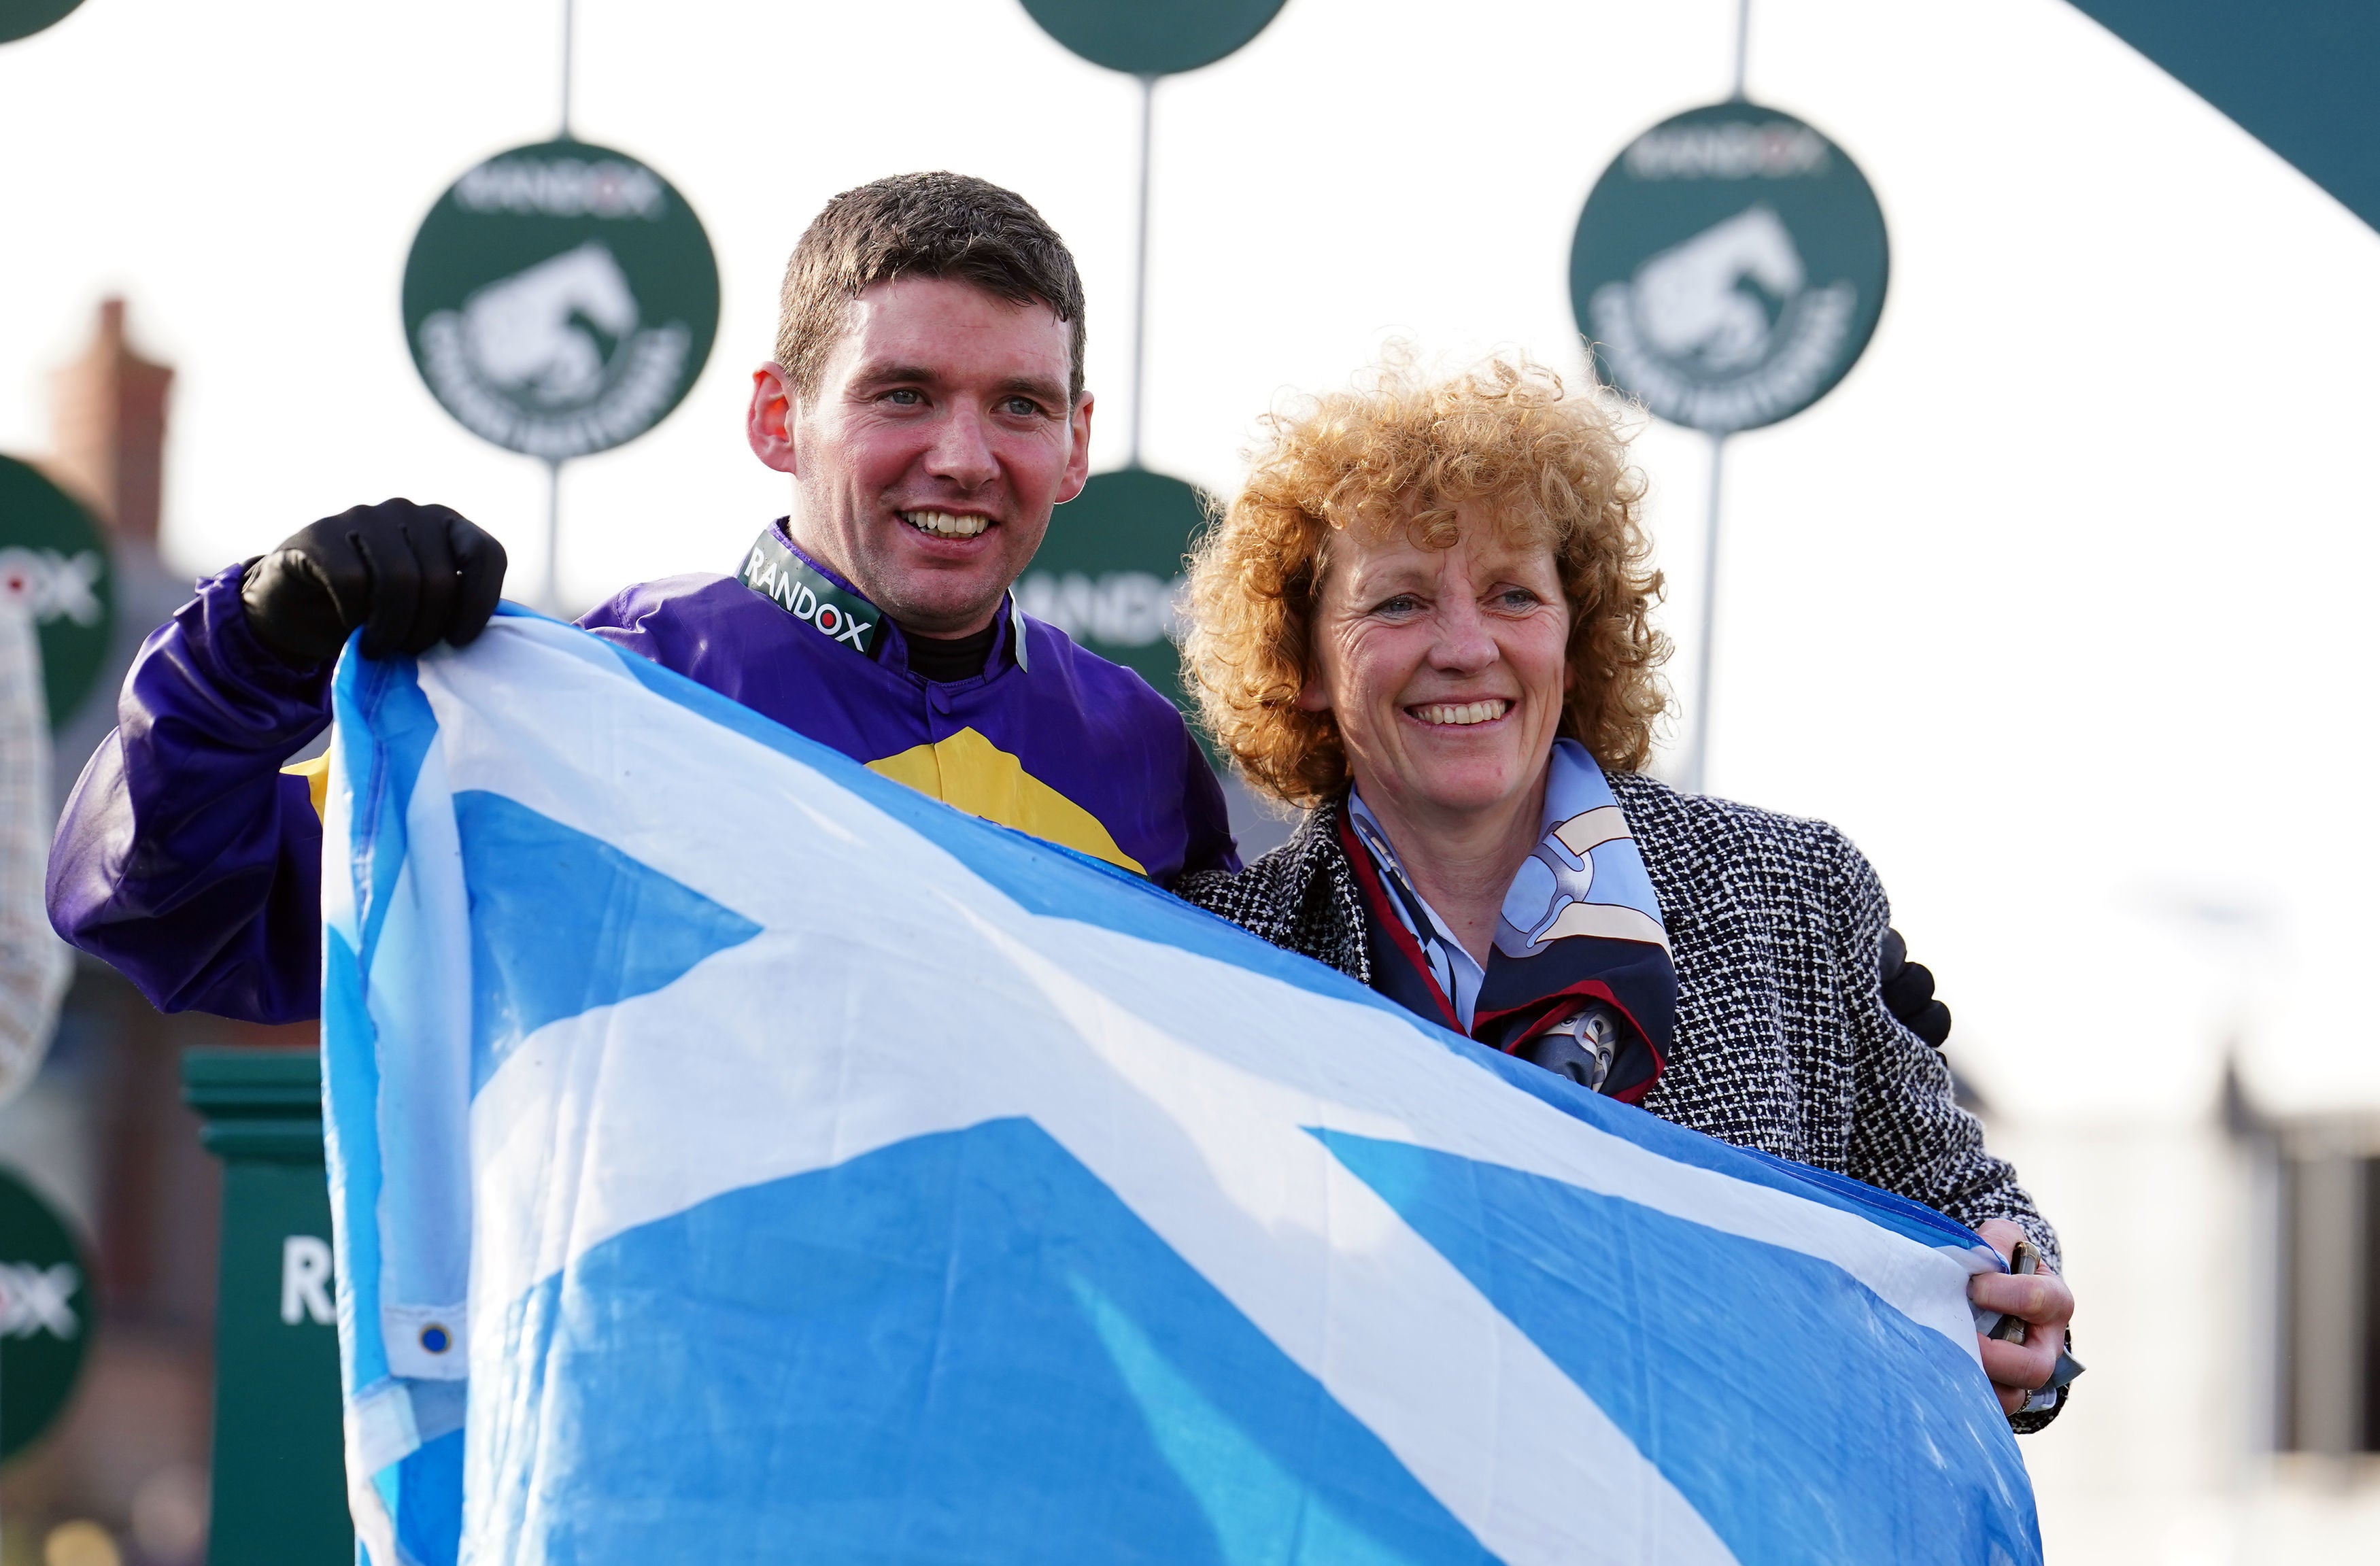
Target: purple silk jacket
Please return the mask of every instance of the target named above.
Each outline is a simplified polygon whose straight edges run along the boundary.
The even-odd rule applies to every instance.
[[[1238,868],[1220,785],[1174,707],[1136,674],[1079,649],[1062,632],[1008,606],[982,676],[941,685],[909,672],[901,632],[844,580],[792,550],[780,524],[761,536],[737,578],[692,574],[631,587],[581,619],[580,625],[882,772],[956,807],[1170,882],[1185,872]],[[63,938],[120,969],[162,1011],[194,1009],[269,1024],[319,1014],[321,825],[305,779],[280,769],[330,722],[329,671],[296,673],[257,642],[239,607],[239,566],[201,581],[197,597],[144,643],[119,698],[119,725],[87,764],[61,818],[46,879],[49,917]]]

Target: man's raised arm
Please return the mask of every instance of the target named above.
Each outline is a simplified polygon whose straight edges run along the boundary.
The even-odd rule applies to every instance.
[[[393,500],[316,522],[265,556],[202,581],[197,597],[144,643],[120,695],[118,725],[88,763],[59,823],[46,883],[50,918],[62,937],[122,970],[161,1011],[197,1009],[263,1023],[311,1018],[319,1009],[320,825],[305,779],[281,774],[282,764],[330,722],[330,669],[349,632],[361,627],[366,656],[420,652],[440,639],[464,646],[484,627],[501,590],[505,555],[494,539],[449,509]]]

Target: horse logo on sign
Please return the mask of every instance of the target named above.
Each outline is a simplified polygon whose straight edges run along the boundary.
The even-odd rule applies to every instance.
[[[464,176],[425,220],[408,261],[404,292],[407,333],[420,373],[443,407],[471,431],[502,447],[557,462],[621,445],[660,422],[683,398],[708,356],[718,319],[718,275],[706,236],[684,200],[658,175],[624,155],[571,141],[502,153]]]
[[[1744,103],[1731,103],[1682,115],[1647,132],[1629,147],[1599,180],[1582,216],[1572,256],[1572,298],[1605,378],[1671,421],[1721,435],[1778,421],[1812,404],[1839,382],[1864,348],[1880,312],[1888,262],[1880,211],[1864,178],[1840,150],[1798,119]]]

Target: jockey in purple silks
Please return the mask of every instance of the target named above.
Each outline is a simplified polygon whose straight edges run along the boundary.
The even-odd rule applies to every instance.
[[[756,371],[747,433],[756,455],[793,480],[794,509],[747,549],[735,575],[678,577],[626,589],[580,624],[933,797],[1168,883],[1184,872],[1237,867],[1220,785],[1173,706],[1144,682],[1018,611],[1009,590],[1041,542],[1052,508],[1085,484],[1092,398],[1082,386],[1083,293],[1064,245],[1021,198],[980,181],[941,173],[882,180],[836,197],[801,239],[788,270],[775,359]],[[505,559],[494,539],[450,510],[394,500],[316,523],[260,559],[218,574],[143,647],[123,689],[117,730],[92,758],[62,818],[49,871],[49,913],[62,936],[124,971],[162,1010],[195,1008],[264,1023],[310,1018],[319,1009],[320,773],[282,767],[329,723],[331,663],[356,630],[366,656],[409,655],[474,638],[495,607]]]

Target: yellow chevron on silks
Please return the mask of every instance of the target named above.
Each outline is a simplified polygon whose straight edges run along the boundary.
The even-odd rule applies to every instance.
[[[327,795],[329,758],[327,754],[280,768],[284,774],[300,777],[306,782],[311,805],[319,821],[324,815]]]
[[[869,770],[966,812],[1146,875],[1145,868],[1121,849],[1098,818],[1026,771],[1018,758],[999,748],[971,726],[940,742],[922,744],[867,764]]]

